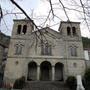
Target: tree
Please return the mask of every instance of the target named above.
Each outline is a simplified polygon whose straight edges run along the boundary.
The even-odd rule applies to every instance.
[[[67,86],[72,90],[76,90],[76,85],[77,87],[76,83],[77,85],[76,78],[73,76],[69,76],[66,81]]]
[[[24,87],[25,83],[25,77],[23,76],[20,78],[15,80],[15,82],[13,86],[14,89],[22,89]]]
[[[86,70],[84,76],[84,83],[86,90],[90,90],[90,68]]]

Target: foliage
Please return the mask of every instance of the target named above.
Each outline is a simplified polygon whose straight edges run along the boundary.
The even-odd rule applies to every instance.
[[[77,87],[76,82],[76,78],[73,76],[69,76],[66,81],[67,86],[72,90],[76,90],[76,85]]]
[[[16,80],[13,86],[14,89],[22,89],[24,87],[25,83],[25,77],[23,75],[21,78],[17,79]]]
[[[86,70],[84,76],[84,83],[86,90],[90,90],[90,68]]]
[[[88,38],[82,37],[83,47],[85,48],[89,48],[90,46],[90,39]]]

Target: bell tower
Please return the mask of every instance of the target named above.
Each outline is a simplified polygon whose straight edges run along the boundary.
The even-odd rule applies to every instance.
[[[68,21],[66,22],[62,21],[60,26],[59,29],[60,35],[62,36],[63,40],[63,41],[65,44],[65,57],[67,60],[67,73],[69,76],[74,74],[76,77],[77,74],[82,75],[83,75],[82,69],[82,67],[84,71],[85,70],[85,66],[84,55],[83,50],[82,39],[80,29],[80,22],[72,22]]]
[[[82,38],[81,37],[80,26],[80,22],[72,22],[68,21],[66,22],[62,21],[59,28],[60,33],[64,39],[75,39],[73,40],[78,39]]]
[[[19,37],[23,36],[21,37],[26,36],[30,35],[34,28],[34,26],[29,20],[23,19],[19,19],[21,20],[14,20],[13,30],[12,33],[12,37],[18,37],[21,36]]]
[[[20,67],[23,67],[25,63],[24,61],[26,61],[26,58],[24,57],[28,56],[28,50],[29,46],[31,43],[32,32],[34,28],[33,29],[33,25],[29,20],[25,19],[21,19],[19,20],[14,20],[13,30],[12,31],[12,35],[10,41],[9,50],[8,54],[7,63],[5,68],[4,79],[6,82],[11,82],[13,83],[15,79],[22,77],[20,76],[25,76],[26,72],[25,68],[27,67],[24,67],[24,69]]]

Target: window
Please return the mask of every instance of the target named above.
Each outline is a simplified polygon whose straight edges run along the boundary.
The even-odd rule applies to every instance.
[[[76,28],[74,27],[72,27],[72,31],[73,35],[76,35]]]
[[[42,42],[41,47],[41,55],[44,55],[44,46]]]
[[[77,56],[77,47],[75,46],[70,46],[70,55],[73,56]]]
[[[90,50],[88,51],[89,59],[90,61]]]
[[[20,44],[16,44],[15,47],[15,54],[17,55],[21,55],[22,54],[22,50],[23,46],[22,44],[18,45]]]
[[[67,27],[67,35],[71,35],[71,28],[69,27]]]
[[[52,55],[51,49],[51,45],[49,45],[48,48],[48,55]]]
[[[18,25],[17,32],[17,34],[20,34],[21,32],[21,25]]]
[[[51,46],[52,45],[50,45],[47,43],[43,44],[45,43],[42,43],[41,48],[41,55],[51,55],[52,53],[51,49],[52,51]]]
[[[23,31],[22,31],[24,35],[26,33],[27,29],[27,25],[24,25],[23,27]]]
[[[76,67],[77,67],[77,63],[73,63],[73,66]]]

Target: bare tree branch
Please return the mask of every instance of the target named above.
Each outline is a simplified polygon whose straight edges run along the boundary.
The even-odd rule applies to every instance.
[[[70,20],[67,13],[65,9],[65,7],[61,1],[61,0],[58,1],[60,2],[62,6],[66,16],[68,20],[69,22]]]
[[[33,21],[22,8],[13,0],[9,0],[18,7],[23,13],[32,23],[38,30],[38,28],[37,26]]]
[[[82,5],[84,17],[84,19],[87,25],[89,31],[90,31],[88,23],[85,15],[85,11],[84,6],[82,2],[82,0],[80,0],[81,5]]]
[[[52,1],[50,0],[49,1],[51,9],[50,11],[52,12],[52,13],[54,19],[54,13],[52,5]]]

